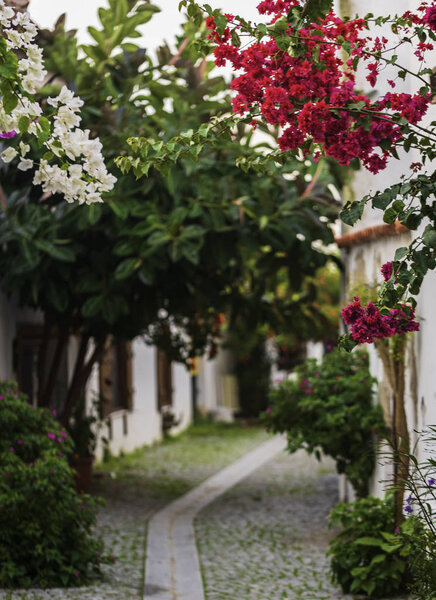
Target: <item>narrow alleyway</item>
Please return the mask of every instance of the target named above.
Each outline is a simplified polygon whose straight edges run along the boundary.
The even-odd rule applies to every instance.
[[[196,530],[202,565],[207,600],[318,600],[349,599],[329,583],[329,564],[325,554],[329,537],[327,522],[329,512],[338,500],[338,480],[331,461],[318,462],[302,451],[290,457],[287,453],[281,453],[203,510],[196,521]]]
[[[109,462],[97,477],[94,492],[104,497],[107,505],[100,510],[99,529],[116,561],[104,568],[104,580],[96,580],[94,585],[72,589],[0,591],[0,600],[351,600],[328,582],[328,561],[325,556],[329,535],[327,519],[330,508],[337,502],[338,480],[330,460],[320,463],[301,452],[291,456],[283,451],[284,441],[279,438],[273,439],[259,428],[207,426],[193,429],[178,438]]]

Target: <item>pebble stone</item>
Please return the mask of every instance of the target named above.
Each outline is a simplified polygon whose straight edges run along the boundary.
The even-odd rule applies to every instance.
[[[325,461],[321,464],[301,452],[291,456],[284,453],[255,472],[204,509],[195,521],[197,544],[199,549],[206,600],[352,600],[329,583],[328,562],[324,555],[330,533],[327,528],[327,516],[330,509],[337,501],[338,480],[331,462]],[[171,482],[183,480],[190,489],[228,463],[227,456],[223,463],[206,465],[201,460],[201,451],[197,460],[182,465],[175,444],[173,462],[166,453],[161,461],[168,481],[168,493],[151,493],[141,471],[131,473],[127,479],[113,480],[106,478],[99,483],[94,492],[105,497],[107,504],[99,513],[98,528],[112,554],[118,557],[115,563],[103,567],[103,579],[90,586],[70,589],[0,591],[0,600],[138,600],[143,598],[145,547],[148,521],[153,514],[174,499]],[[267,438],[262,436],[242,444],[234,460]],[[160,469],[159,458],[154,457],[153,468]]]
[[[328,513],[338,500],[338,480],[332,461],[324,460],[321,464],[302,451],[292,455],[283,453],[258,470],[208,506],[200,513],[195,522],[195,526],[205,589],[206,600],[353,600],[352,596],[344,595],[329,580],[329,562],[325,555],[329,540],[334,533],[328,530]]]

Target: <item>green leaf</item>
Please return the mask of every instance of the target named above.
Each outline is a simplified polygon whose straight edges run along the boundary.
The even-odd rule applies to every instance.
[[[367,536],[365,537],[358,538],[352,542],[355,544],[358,545],[372,546],[376,546],[381,547],[384,543],[381,539]]]
[[[38,121],[36,131],[37,129],[37,136],[39,144],[42,145],[49,139],[51,132],[51,128],[49,120],[45,116],[41,116]]]
[[[432,248],[436,248],[436,231],[433,227],[432,225],[428,225],[424,231],[423,236],[422,234],[422,239],[425,245],[430,247]]]
[[[324,18],[327,14],[333,7],[333,0],[306,0],[302,13],[302,17],[311,22],[318,22],[318,20]]]
[[[100,296],[93,296],[87,299],[83,305],[81,310],[82,314],[85,318],[91,318],[97,315],[101,311],[103,303],[103,298]]]
[[[54,258],[61,261],[66,262],[74,262],[76,258],[74,251],[70,248],[63,246],[58,246],[51,243],[45,240],[39,239],[34,239],[33,242],[36,247],[40,250]]]
[[[343,222],[348,225],[353,225],[362,217],[367,200],[367,197],[362,199],[362,200],[347,204],[340,214],[340,217]]]
[[[404,258],[406,257],[409,252],[409,248],[407,247],[399,247],[401,248],[397,248],[395,254],[394,261],[400,261]]]
[[[383,218],[384,222],[389,224],[393,224],[397,218],[398,213],[395,209],[391,208],[390,208],[385,211]]]
[[[23,134],[27,132],[30,124],[30,118],[26,116],[23,116],[19,118],[18,124],[19,130],[21,134]]]
[[[139,258],[133,257],[135,258],[129,258],[125,260],[120,263],[115,271],[115,279],[120,280],[125,279],[131,276],[142,264],[142,260]]]
[[[2,103],[3,101],[3,107],[7,115],[8,114],[9,114],[17,107],[18,103],[18,96],[12,92],[8,91],[3,94]]]
[[[372,204],[373,208],[382,209],[380,210],[385,210],[394,199],[396,197],[396,193],[394,196],[390,190],[382,193],[377,193],[373,199]]]

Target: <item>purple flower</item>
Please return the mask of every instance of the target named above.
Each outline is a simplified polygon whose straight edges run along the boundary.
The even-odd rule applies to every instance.
[[[430,478],[428,481],[428,486],[432,487],[435,483],[435,479],[434,478]]]
[[[22,445],[23,443],[23,442],[20,438],[17,442],[18,445]]]
[[[56,409],[54,409],[52,410],[52,414],[55,418],[57,414],[57,413]]]
[[[4,395],[2,394],[0,394],[0,400],[3,400],[4,399]]]
[[[268,407],[265,411],[266,414],[269,414],[271,411],[272,410]]]
[[[49,439],[54,440],[56,439],[56,435],[52,433],[48,433],[47,435]]]
[[[74,574],[74,576],[78,578],[80,575],[80,574],[77,570]]]
[[[14,446],[13,448],[12,446],[9,448],[10,452],[15,452]]]
[[[320,373],[315,373],[315,377],[318,378],[320,378],[321,374],[320,376]]]
[[[114,563],[116,562],[116,558],[113,556],[111,556],[110,559],[111,562]]]
[[[411,514],[413,513],[413,508],[411,506],[407,505],[405,508],[405,512]]]
[[[60,436],[64,438],[67,438],[68,437],[67,433],[66,433],[62,431],[61,433],[60,431]]]
[[[313,390],[312,388],[307,388],[305,391],[306,394],[311,394]]]
[[[15,137],[17,135],[17,131],[13,130],[9,132],[3,131],[0,134],[0,138],[6,139],[10,139]]]

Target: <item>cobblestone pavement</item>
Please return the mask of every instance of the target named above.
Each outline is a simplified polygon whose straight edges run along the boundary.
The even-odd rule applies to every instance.
[[[327,518],[330,510],[338,500],[338,481],[332,462],[319,463],[302,452],[290,456],[284,453],[254,473],[204,509],[197,518],[195,524],[207,600],[351,600],[351,596],[345,596],[329,582],[328,563],[325,554],[329,538],[332,534],[327,527]]]
[[[152,514],[199,483],[246,453],[269,437],[260,430],[227,429],[217,430],[205,426],[204,430],[197,428],[195,435],[185,435],[173,441],[128,455],[123,459],[115,459],[104,468],[112,470],[112,477],[107,473],[96,480],[93,492],[105,498],[107,506],[100,511],[98,529],[105,539],[108,548],[117,559],[114,565],[103,566],[104,578],[92,586],[66,590],[62,589],[19,591],[9,592],[0,590],[0,600],[135,600],[142,598],[144,575],[146,529],[147,521]]]

